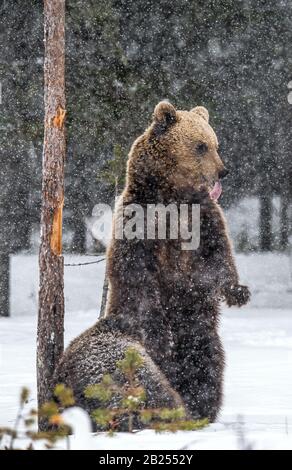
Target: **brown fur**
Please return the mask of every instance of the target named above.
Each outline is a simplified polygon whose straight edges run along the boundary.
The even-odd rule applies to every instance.
[[[129,155],[126,187],[116,210],[115,223],[121,218],[123,209],[129,204],[136,203],[146,208],[147,203],[200,204],[201,215],[200,228],[201,240],[198,250],[187,251],[181,250],[181,240],[126,240],[112,240],[107,254],[108,276],[110,286],[106,317],[74,341],[65,354],[56,375],[56,381],[61,380],[73,387],[82,406],[90,408],[83,395],[83,390],[88,383],[99,382],[102,373],[113,371],[115,357],[123,353],[125,345],[138,344],[147,360],[143,378],[149,397],[154,396],[150,406],[175,405],[182,401],[192,417],[207,417],[211,420],[215,420],[221,405],[224,362],[224,355],[218,332],[218,324],[220,299],[224,297],[229,305],[242,305],[249,300],[249,292],[246,286],[238,286],[238,277],[223,214],[218,203],[210,199],[209,192],[224,170],[224,166],[218,154],[218,143],[216,135],[208,123],[208,111],[201,106],[189,111],[177,111],[170,103],[162,102],[155,108],[153,122],[143,135],[135,141]],[[154,392],[157,388],[160,383],[160,398]],[[121,338],[117,344],[116,338]]]

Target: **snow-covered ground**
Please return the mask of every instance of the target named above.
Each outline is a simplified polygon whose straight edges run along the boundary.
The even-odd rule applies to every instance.
[[[286,255],[238,255],[237,259],[242,281],[251,287],[253,297],[249,306],[239,309],[228,309],[223,306],[221,328],[226,354],[225,397],[224,405],[218,422],[198,432],[179,432],[174,435],[166,434],[157,435],[150,431],[139,432],[134,435],[119,434],[112,438],[102,435],[92,437],[89,445],[98,449],[180,449],[184,448],[199,449],[212,448],[231,449],[250,445],[254,448],[292,448],[292,292],[291,263]],[[11,258],[12,297],[11,301],[13,316],[7,319],[0,317],[0,426],[12,424],[17,411],[19,390],[25,384],[31,389],[33,398],[31,405],[35,405],[36,384],[35,379],[35,349],[37,297],[37,260],[35,256],[18,255]],[[104,262],[82,267],[65,267],[66,325],[66,343],[95,321],[98,315],[104,270]],[[80,257],[65,256],[65,263],[81,261]],[[92,261],[95,259],[82,257],[82,261]]]

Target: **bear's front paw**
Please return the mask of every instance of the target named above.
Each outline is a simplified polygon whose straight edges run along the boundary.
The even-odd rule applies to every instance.
[[[240,307],[246,304],[250,299],[251,295],[248,287],[247,286],[239,285],[233,285],[229,287],[224,289],[224,295],[226,302],[229,307],[234,306],[238,306]]]

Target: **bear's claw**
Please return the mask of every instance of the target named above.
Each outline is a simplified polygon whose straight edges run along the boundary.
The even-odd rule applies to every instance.
[[[240,307],[244,305],[249,302],[251,296],[249,288],[247,286],[239,285],[233,285],[229,287],[224,289],[224,295],[226,302],[229,307],[233,306],[237,306]]]

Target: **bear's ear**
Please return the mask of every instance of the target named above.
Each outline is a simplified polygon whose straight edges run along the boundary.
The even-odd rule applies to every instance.
[[[198,106],[194,108],[190,111],[192,112],[199,115],[200,116],[207,122],[209,122],[209,115],[208,111],[205,107],[201,106]]]
[[[162,127],[166,129],[168,126],[175,122],[176,122],[177,117],[176,110],[172,104],[167,101],[160,101],[156,106],[154,110],[153,118],[155,123],[159,124]]]

